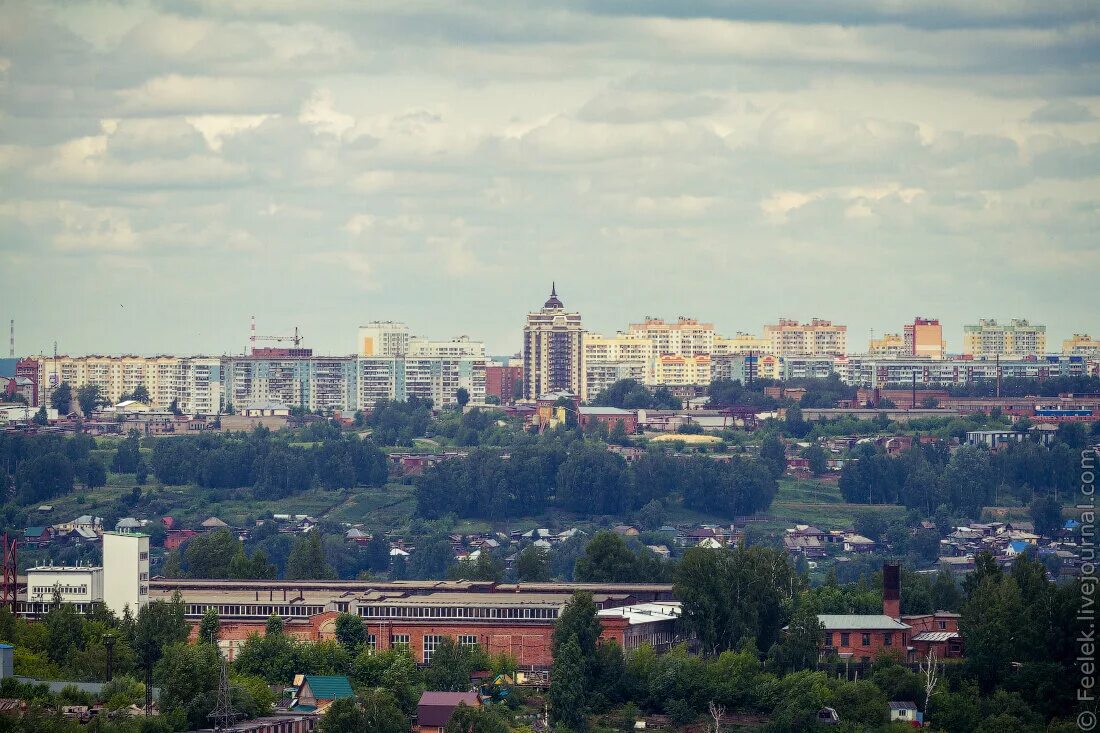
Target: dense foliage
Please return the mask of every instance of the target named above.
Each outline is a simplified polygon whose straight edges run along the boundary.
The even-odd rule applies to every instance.
[[[676,494],[687,507],[726,517],[750,514],[768,508],[777,490],[774,469],[764,463],[739,456],[717,461],[703,456],[679,457],[654,449],[632,464],[608,450],[604,444],[577,439],[575,431],[562,430],[556,435],[517,445],[505,456],[486,450],[473,451],[468,457],[447,460],[426,471],[416,482],[419,514],[430,519],[449,515],[494,519],[538,514],[550,506],[585,514],[622,515],[639,509],[651,502]]]
[[[1084,425],[1069,423],[1060,426],[1055,440],[1049,448],[1026,439],[993,453],[978,447],[964,447],[952,454],[942,445],[917,445],[899,457],[890,457],[868,445],[860,445],[853,460],[844,467],[839,484],[846,501],[854,503],[901,503],[929,514],[942,505],[971,517],[977,517],[983,507],[1009,495],[1026,505],[1035,497],[1072,491],[1077,478],[1076,465],[1080,460],[1080,451],[1087,441]]]

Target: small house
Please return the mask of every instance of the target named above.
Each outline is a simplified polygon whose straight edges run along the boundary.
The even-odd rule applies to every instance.
[[[453,692],[425,691],[422,695],[418,704],[417,713],[417,730],[421,733],[441,733],[449,722],[456,708],[462,704],[475,708],[481,705],[480,698],[476,692]]]
[[[889,718],[891,722],[897,721],[907,723],[922,723],[923,716],[918,710],[914,702],[908,701],[891,701],[888,703],[889,709]]]
[[[355,697],[348,677],[337,675],[296,675],[294,682],[294,707],[300,709],[311,709],[315,710],[325,708],[335,700]]]

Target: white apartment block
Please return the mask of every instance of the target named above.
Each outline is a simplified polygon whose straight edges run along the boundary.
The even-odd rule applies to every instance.
[[[801,324],[795,320],[781,319],[775,324],[764,325],[764,337],[770,341],[773,355],[782,357],[803,355],[808,356],[842,355],[846,353],[846,326],[833,324],[831,321],[815,318],[807,324]]]
[[[701,323],[692,318],[680,317],[674,322],[666,322],[660,318],[647,318],[641,323],[629,324],[628,333],[637,337],[649,339],[652,343],[656,355],[673,354],[687,356],[709,355],[713,353],[715,337],[713,324]]]
[[[410,340],[409,329],[406,323],[391,321],[372,321],[366,325],[359,327],[356,353],[361,356],[372,357],[388,357],[405,355],[408,349]]]
[[[67,382],[74,390],[85,385],[94,385],[98,387],[102,398],[113,403],[119,402],[123,394],[131,393],[139,386],[143,386],[149,391],[153,409],[166,409],[178,395],[181,366],[181,357],[167,356],[144,357],[131,355],[119,356],[103,356],[97,355],[73,357],[72,356],[35,356],[39,363],[39,377],[38,382],[46,396],[42,402],[48,402],[48,393],[62,382]]]
[[[452,358],[430,357],[417,358],[411,357],[359,357],[355,364],[357,409],[369,409],[379,400],[405,400],[412,396],[431,400],[436,407],[454,404],[458,390],[465,387],[472,403],[482,403],[485,398],[485,359],[472,357]]]
[[[103,600],[108,609],[120,616],[127,605],[134,616],[149,600],[148,590],[149,576],[149,535],[121,532],[105,532],[102,537],[103,545]]]
[[[995,319],[980,319],[978,324],[964,325],[964,334],[963,354],[979,357],[994,357],[998,356],[1023,357],[1034,355],[1042,355],[1046,353],[1046,325],[1031,324],[1027,319],[1012,319],[1008,324],[999,324]]]
[[[635,334],[621,333],[608,337],[592,333],[584,333],[582,339],[582,362],[583,366],[581,395],[587,400],[591,400],[601,391],[620,379],[632,379],[643,384],[650,384],[653,379],[655,348],[651,339]]]
[[[472,341],[466,336],[460,336],[447,341],[435,341],[418,337],[414,337],[408,341],[407,356],[423,358],[448,358],[452,359],[465,358],[486,358],[486,349],[483,342]]]
[[[765,338],[743,332],[738,332],[732,337],[723,337],[715,334],[714,339],[712,355],[719,356],[724,356],[750,354],[772,354],[772,343],[770,339]]]
[[[696,386],[709,385],[711,378],[711,357],[707,355],[688,356],[684,355],[663,355],[656,358],[653,384],[657,386]]]

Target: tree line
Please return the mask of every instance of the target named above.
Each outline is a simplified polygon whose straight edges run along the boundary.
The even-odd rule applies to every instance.
[[[1026,437],[995,452],[979,447],[964,446],[952,454],[944,444],[920,444],[915,441],[913,447],[899,456],[892,457],[868,444],[858,446],[840,474],[839,488],[847,502],[867,504],[900,503],[930,515],[941,505],[972,518],[978,517],[983,507],[1010,496],[1026,504],[1038,497],[1057,497],[1074,490],[1081,452],[1089,440],[1085,427],[1077,422],[1060,425],[1054,442],[1047,448]]]
[[[559,434],[513,447],[505,456],[489,450],[475,450],[468,457],[450,459],[428,469],[416,480],[417,512],[425,518],[438,518],[449,514],[493,520],[535,515],[553,507],[588,515],[622,515],[672,495],[680,496],[687,507],[727,517],[754,513],[769,507],[778,488],[776,481],[783,469],[772,462],[732,456],[727,460],[715,460],[701,456],[675,457],[655,448],[631,464],[602,444],[577,438],[575,431],[562,430]]]

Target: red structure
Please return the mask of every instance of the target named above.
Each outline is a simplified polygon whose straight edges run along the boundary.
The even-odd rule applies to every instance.
[[[501,404],[510,404],[515,401],[515,397],[521,390],[523,378],[523,371],[521,366],[486,365],[485,370],[486,396],[495,396],[499,398]]]
[[[14,537],[10,541],[6,532],[2,536],[3,548],[3,561],[2,565],[3,579],[0,588],[0,605],[6,605],[14,614],[17,610],[18,579],[17,574],[17,541]]]

